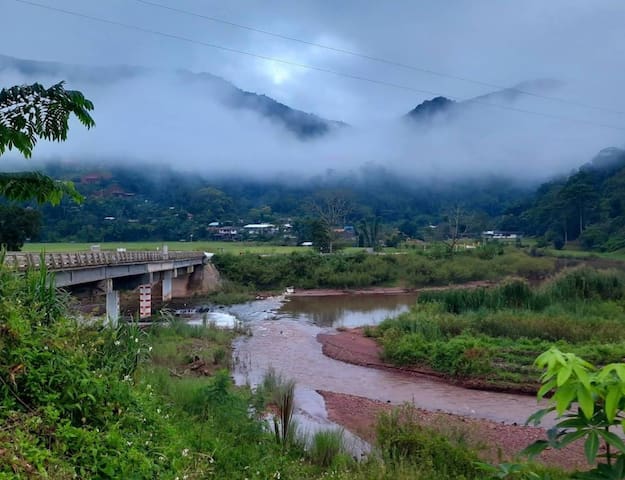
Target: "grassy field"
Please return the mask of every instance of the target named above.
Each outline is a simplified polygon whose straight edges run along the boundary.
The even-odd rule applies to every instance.
[[[213,241],[179,242],[122,242],[80,243],[26,243],[21,251],[38,253],[42,251],[51,253],[60,252],[67,252],[88,251],[92,245],[99,245],[102,250],[114,250],[118,248],[124,248],[135,251],[144,251],[161,249],[163,245],[168,245],[170,251],[204,251],[214,253],[220,253],[241,254],[245,253],[264,254],[287,254],[294,251],[301,252],[308,251],[311,247],[289,246],[279,246],[262,243],[240,242],[217,242]]]
[[[622,272],[611,270],[596,270],[586,267],[564,272],[539,287],[531,287],[522,281],[510,281],[492,289],[452,290],[422,293],[415,307],[396,318],[387,320],[375,329],[368,329],[367,333],[378,338],[384,350],[384,358],[397,364],[409,364],[427,367],[454,378],[469,379],[493,387],[511,387],[532,390],[538,383],[538,372],[532,365],[537,355],[554,344],[563,350],[577,354],[599,365],[620,361],[625,343],[625,277]]]

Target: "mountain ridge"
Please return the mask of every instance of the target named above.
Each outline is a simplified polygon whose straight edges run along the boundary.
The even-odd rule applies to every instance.
[[[266,95],[248,91],[240,88],[230,81],[207,72],[196,73],[186,70],[178,70],[174,73],[186,81],[197,82],[219,92],[221,103],[228,108],[251,111],[280,125],[301,140],[309,140],[329,134],[333,131],[346,126],[345,122],[326,119],[315,114],[293,108]],[[48,61],[22,59],[0,54],[0,77],[12,69],[26,76],[60,76],[63,80],[96,82],[102,84],[125,80],[155,72],[163,73],[159,70],[146,67],[124,65],[114,66],[90,66]]]

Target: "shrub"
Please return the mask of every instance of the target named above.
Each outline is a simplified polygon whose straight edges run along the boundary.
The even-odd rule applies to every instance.
[[[390,412],[381,414],[376,425],[377,440],[384,456],[394,462],[400,463],[405,460],[419,464],[430,464],[434,470],[444,478],[464,478],[468,479],[481,478],[476,466],[477,456],[465,446],[457,446],[438,433],[419,424],[417,413],[414,407],[406,405]]]
[[[324,468],[331,466],[339,455],[345,453],[344,437],[344,433],[342,429],[335,429],[331,430],[323,430],[315,433],[312,439],[309,455],[311,460],[314,464]]]

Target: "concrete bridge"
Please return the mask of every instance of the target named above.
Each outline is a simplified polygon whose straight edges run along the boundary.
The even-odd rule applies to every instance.
[[[208,262],[208,256],[201,252],[168,252],[166,248],[162,251],[100,251],[38,254],[17,252],[6,252],[5,264],[19,271],[40,268],[43,261],[50,272],[54,273],[55,285],[60,288],[93,287],[103,290],[106,295],[106,315],[113,324],[117,323],[120,313],[120,290],[131,290],[140,287],[140,316],[145,317],[151,315],[151,301],[152,287],[160,282],[163,303],[173,299],[175,282],[201,284],[204,276],[205,266]],[[189,288],[177,288],[185,293],[189,294]]]

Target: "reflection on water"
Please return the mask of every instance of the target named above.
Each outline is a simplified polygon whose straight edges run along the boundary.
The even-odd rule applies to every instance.
[[[210,324],[220,328],[228,328],[232,329],[238,326],[241,322],[233,315],[227,312],[214,311],[193,315],[187,322],[187,324],[197,326]]]
[[[297,320],[310,322],[321,327],[345,327],[350,328],[367,325],[377,325],[385,319],[396,316],[408,310],[416,301],[416,294],[376,295],[349,295],[314,297],[290,297],[279,310],[280,316]]]

